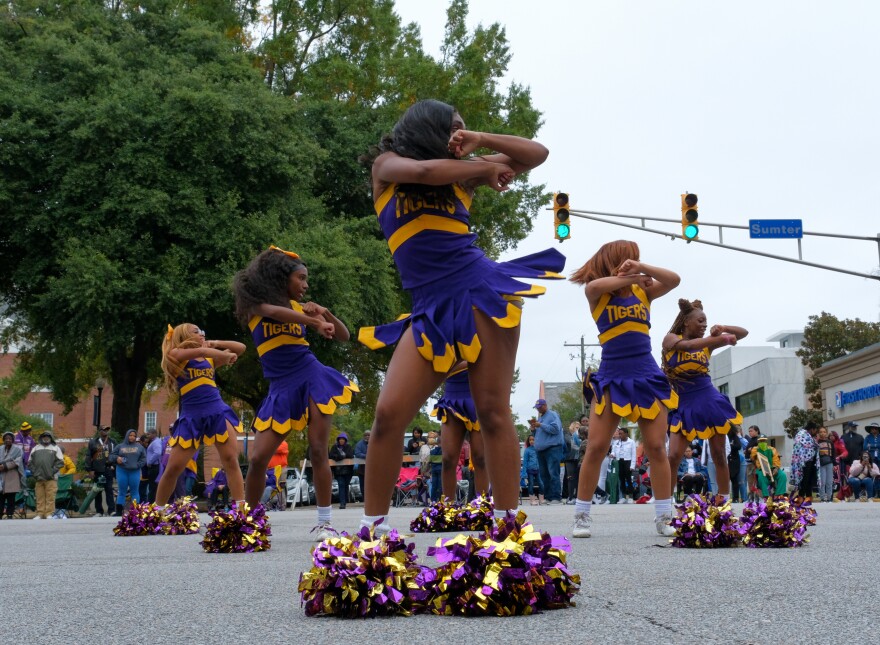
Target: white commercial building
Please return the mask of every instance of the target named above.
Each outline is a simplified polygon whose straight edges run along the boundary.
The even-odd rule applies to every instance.
[[[795,353],[803,341],[803,331],[782,331],[768,338],[768,342],[779,342],[779,347],[734,346],[713,353],[710,364],[710,375],[715,386],[728,397],[744,418],[742,427],[744,434],[751,425],[758,426],[776,448],[784,466],[789,465],[793,441],[786,435],[783,423],[790,415],[791,407],[807,408],[807,402],[804,389],[807,370]]]
[[[864,437],[866,433],[864,428],[867,423],[880,421],[880,343],[878,343],[825,363],[814,372],[819,378],[822,386],[824,402],[824,416],[827,428],[843,435],[843,422],[854,422],[858,424],[858,433]]]

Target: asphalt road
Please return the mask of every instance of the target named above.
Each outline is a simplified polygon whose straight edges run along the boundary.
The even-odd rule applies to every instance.
[[[272,550],[258,554],[220,555],[201,552],[199,535],[120,538],[113,535],[114,518],[92,518],[57,521],[0,521],[2,560],[0,583],[0,643],[117,643],[184,644],[245,642],[256,645],[325,643],[530,643],[832,643],[873,642],[877,633],[877,537],[880,526],[880,503],[818,505],[819,517],[807,547],[787,550],[730,549],[722,550],[675,550],[654,532],[651,506],[603,506],[594,508],[593,539],[574,540],[569,565],[583,577],[576,607],[517,618],[456,618],[429,616],[367,620],[305,617],[296,588],[299,573],[310,566],[310,530],[316,519],[314,507],[272,514]],[[526,507],[535,526],[552,534],[568,535],[573,506]],[[337,529],[354,529],[361,515],[360,507],[333,511]],[[406,527],[418,509],[392,509],[392,526]],[[413,535],[421,560],[439,535]],[[870,586],[858,592],[859,580]]]

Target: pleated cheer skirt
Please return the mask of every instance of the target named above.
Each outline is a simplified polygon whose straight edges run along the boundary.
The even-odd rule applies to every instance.
[[[297,360],[296,364],[290,373],[282,377],[273,378],[270,382],[269,393],[260,405],[253,426],[258,433],[269,429],[282,435],[292,430],[301,431],[307,427],[309,420],[309,400],[314,401],[319,411],[327,415],[333,414],[339,405],[351,403],[353,393],[359,392],[358,386],[334,369],[321,364],[311,352],[304,352]]]
[[[217,401],[190,406],[182,405],[180,417],[174,422],[170,431],[171,437],[169,443],[172,447],[178,445],[187,449],[193,448],[197,449],[203,444],[212,446],[215,442],[223,444],[229,439],[228,424],[237,432],[242,432],[242,425],[234,411],[218,397]]]
[[[590,401],[597,414],[601,415],[610,403],[612,413],[634,422],[643,419],[651,420],[656,418],[663,407],[671,409],[678,405],[678,396],[650,353],[635,356],[602,360],[598,372],[586,374],[583,385],[585,398]]]
[[[669,431],[680,433],[690,442],[695,438],[708,439],[717,434],[727,435],[732,427],[742,423],[743,417],[733,406],[725,395],[720,393],[711,383],[701,388],[676,387],[679,395],[678,407],[669,414]]]
[[[536,297],[545,293],[546,287],[524,283],[515,278],[535,278],[564,279],[558,272],[564,268],[565,257],[553,248],[507,262],[498,263],[483,257],[451,275],[411,290],[413,312],[401,315],[394,323],[360,329],[358,339],[372,350],[396,344],[411,325],[419,354],[432,363],[435,372],[448,372],[459,359],[473,364],[479,356],[482,345],[476,329],[474,309],[481,311],[501,328],[515,328],[521,321],[521,297]]]

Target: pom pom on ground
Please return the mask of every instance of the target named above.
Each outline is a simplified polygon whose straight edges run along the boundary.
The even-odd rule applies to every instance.
[[[206,552],[217,553],[250,553],[268,550],[271,546],[270,540],[271,528],[263,505],[259,504],[252,510],[247,504],[234,502],[228,511],[214,511],[210,513],[212,520],[207,526],[204,539],[200,543]]]
[[[142,536],[159,534],[161,526],[165,520],[162,507],[154,505],[156,504],[132,502],[131,506],[125,511],[113,531],[115,536]]]
[[[689,495],[682,504],[676,507],[676,513],[671,523],[676,532],[676,536],[670,540],[672,546],[682,548],[720,548],[736,546],[741,538],[738,528],[739,521],[733,512],[730,502],[719,495]]]
[[[364,527],[355,535],[343,534],[320,542],[313,550],[313,567],[300,575],[298,588],[306,615],[332,615],[347,618],[360,618],[401,615],[408,616],[422,609],[427,593],[417,585],[416,578],[421,571],[413,543],[406,544],[395,530],[376,538],[371,528]]]
[[[791,500],[785,496],[774,496],[761,501],[747,503],[744,507],[739,530],[744,545],[753,548],[790,548],[802,546],[808,542],[807,526],[815,523],[815,512],[810,505]]]
[[[448,498],[444,498],[423,509],[410,525],[411,530],[415,532],[483,531],[487,530],[493,526],[493,517],[494,505],[491,498],[479,496],[466,505],[451,503]]]
[[[429,593],[426,610],[439,615],[494,616],[528,615],[545,609],[554,609],[573,605],[572,596],[579,591],[580,577],[567,569],[565,563],[566,555],[571,549],[567,539],[537,532],[526,520],[525,514],[521,512],[499,520],[479,537],[460,535],[448,540],[438,540],[438,546],[429,548],[428,555],[436,557],[441,564],[437,569],[423,569],[418,581]]]
[[[200,524],[196,502],[193,497],[183,497],[164,507],[162,513],[164,517],[164,521],[159,527],[160,534],[167,535],[183,535],[194,534],[198,532]]]

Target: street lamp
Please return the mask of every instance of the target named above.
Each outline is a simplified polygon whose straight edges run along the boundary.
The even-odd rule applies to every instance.
[[[105,379],[100,377],[95,380],[95,386],[98,392],[97,396],[94,399],[94,406],[93,423],[96,427],[96,431],[100,431],[101,423],[101,406],[103,389],[105,388],[107,383]]]

